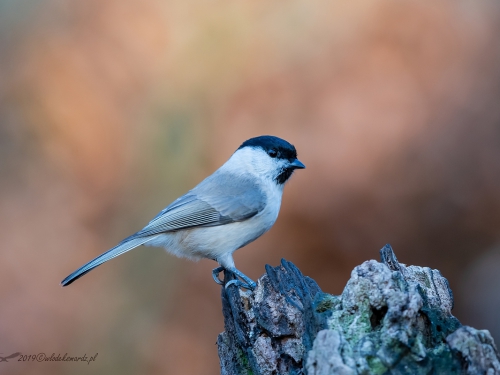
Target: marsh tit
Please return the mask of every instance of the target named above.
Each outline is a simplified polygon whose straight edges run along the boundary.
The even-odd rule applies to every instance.
[[[241,279],[232,280],[226,284],[226,288],[233,284],[248,289],[254,289],[256,285],[251,279],[235,268],[232,253],[255,240],[269,230],[276,221],[280,208],[284,185],[296,169],[306,168],[298,159],[295,147],[286,141],[275,136],[260,136],[245,141],[221,167],[190,191],[173,202],[159,213],[146,227],[122,241],[116,246],[87,263],[72,273],[61,282],[62,286],[66,286],[103,263],[141,245],[162,247],[174,255],[195,260],[203,258],[214,259],[221,266],[213,270],[213,279],[220,284],[224,284],[217,276],[223,270],[230,271]]]

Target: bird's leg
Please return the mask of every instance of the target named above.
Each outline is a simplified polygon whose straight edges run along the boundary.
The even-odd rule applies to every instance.
[[[238,279],[234,280],[231,280],[225,284],[225,288],[227,288],[231,285],[235,285],[247,289],[254,290],[257,284],[247,276],[240,271],[236,269],[231,253],[227,253],[216,259],[220,265],[220,267],[214,269],[212,272],[213,277],[216,283],[223,286],[224,282],[217,277],[221,271],[224,270],[227,272],[231,272],[239,278],[243,280],[244,282]]]

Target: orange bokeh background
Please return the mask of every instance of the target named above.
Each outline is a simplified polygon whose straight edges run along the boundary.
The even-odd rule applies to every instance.
[[[219,373],[216,338],[223,329],[219,286],[211,280],[212,261],[191,262],[174,258],[160,249],[142,247],[100,267],[66,289],[58,285],[67,274],[146,224],[158,211],[216,169],[248,137],[265,134],[278,135],[294,144],[307,169],[296,173],[286,187],[280,217],[270,232],[234,255],[238,268],[256,280],[264,271],[265,263],[277,265],[282,257],[292,261],[327,292],[340,294],[353,267],[368,259],[378,259],[378,250],[389,241],[402,263],[438,268],[448,279],[455,295],[455,315],[465,324],[490,331],[500,342],[500,43],[500,6],[489,1],[382,1],[316,2],[222,1],[88,0],[84,2],[51,1],[0,1],[0,297],[0,357],[16,352],[97,356],[95,363],[17,362],[0,363],[1,374],[139,374],[210,375]]]

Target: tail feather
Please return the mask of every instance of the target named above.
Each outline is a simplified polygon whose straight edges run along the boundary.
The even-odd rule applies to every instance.
[[[130,238],[123,241],[118,245],[95,258],[84,265],[72,273],[64,279],[61,283],[62,286],[67,286],[93,269],[107,261],[118,256],[143,244],[153,239],[155,237],[143,237],[135,238],[134,239],[132,235]]]

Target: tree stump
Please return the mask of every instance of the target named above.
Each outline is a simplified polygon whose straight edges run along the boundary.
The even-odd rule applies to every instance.
[[[221,290],[225,330],[218,337],[217,341],[222,375],[237,375],[306,374],[310,375],[403,374],[500,374],[500,359],[490,332],[464,326],[452,315],[453,297],[447,281],[438,271],[426,267],[406,266],[398,262],[389,244],[380,251],[382,261],[369,260],[355,268],[342,294],[338,296],[323,293],[314,280],[303,275],[294,264],[285,260],[277,267],[266,266],[266,274],[259,279],[255,291],[244,291],[234,286]],[[231,280],[235,276],[226,272],[225,281]]]

